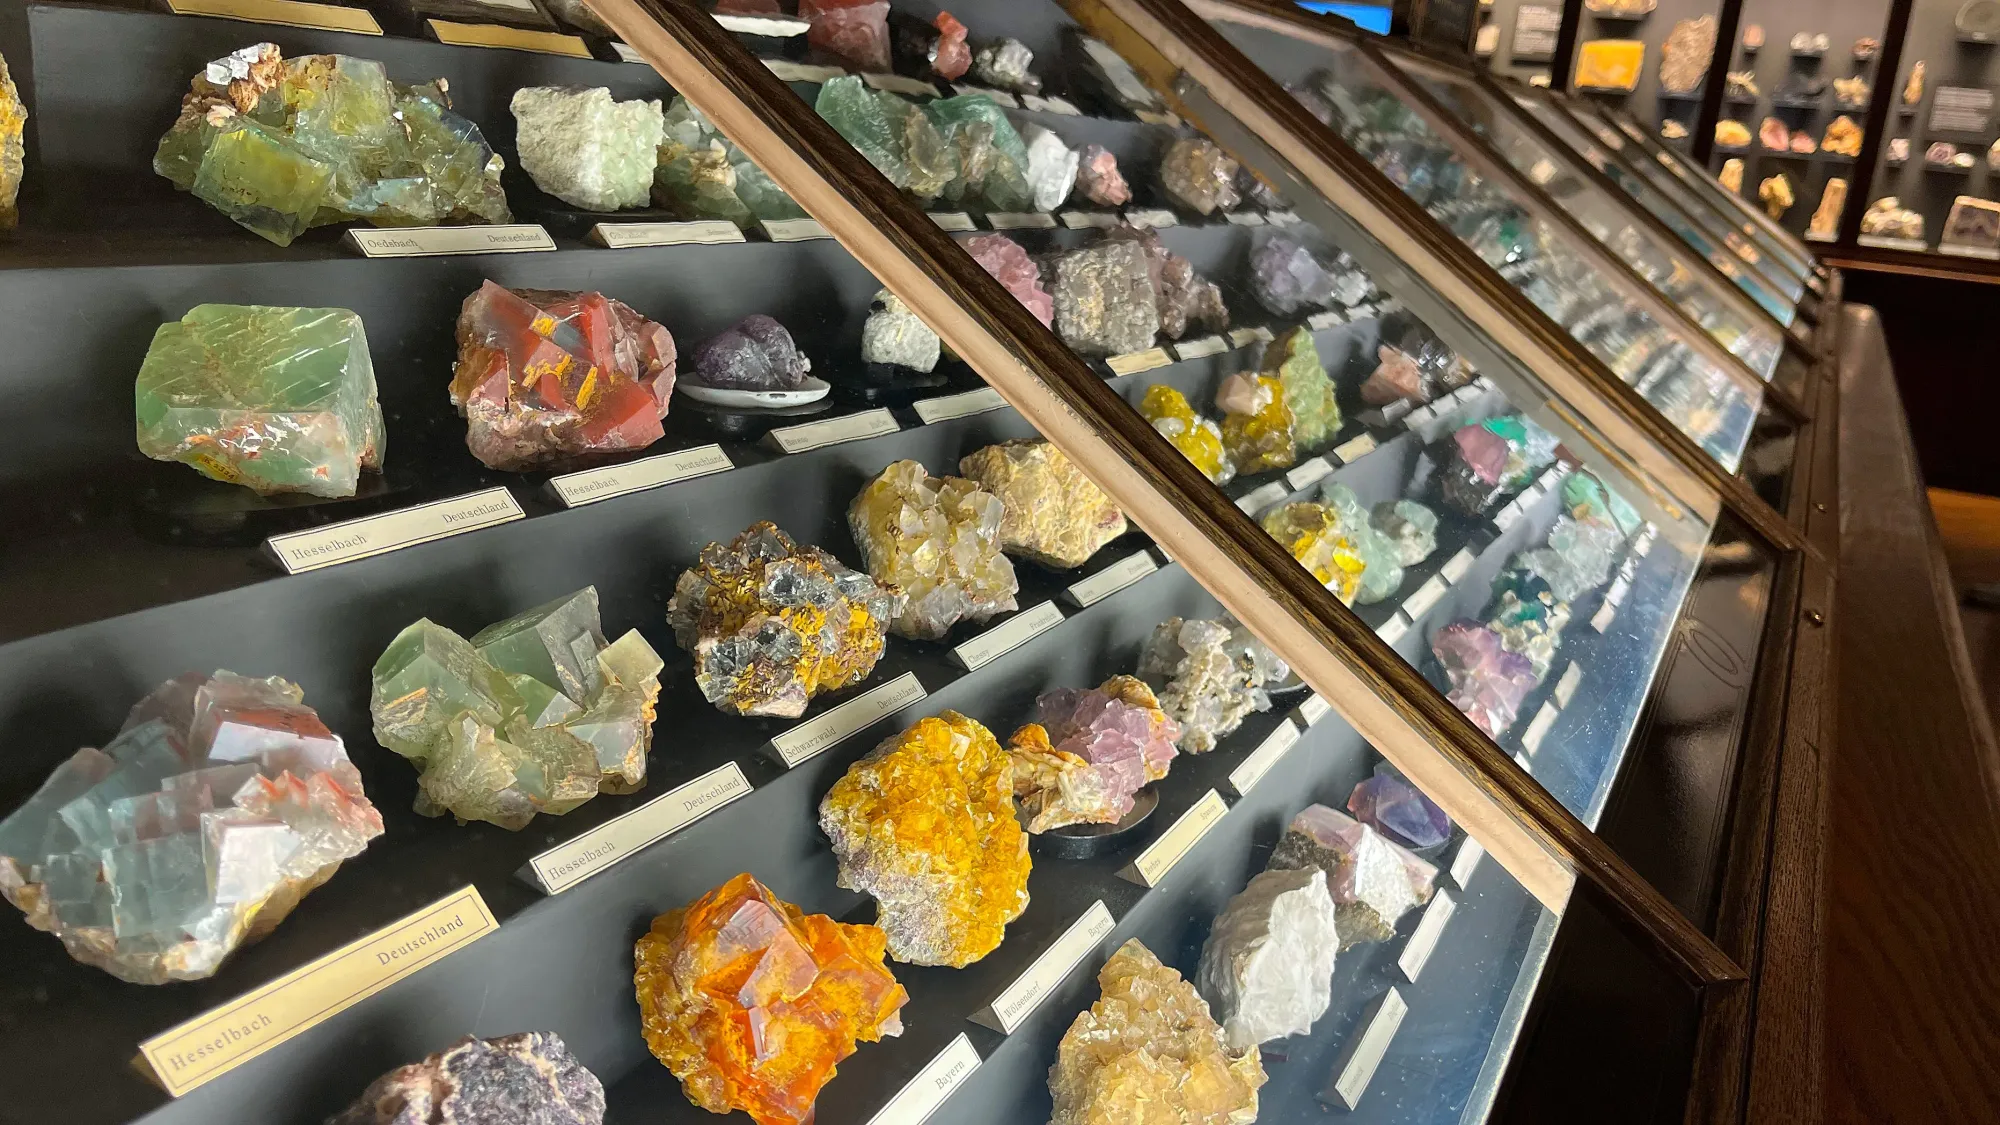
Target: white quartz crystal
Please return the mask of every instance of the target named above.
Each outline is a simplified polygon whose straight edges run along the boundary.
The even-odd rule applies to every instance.
[[[1238,1052],[1270,1040],[1307,1032],[1328,1007],[1337,945],[1335,910],[1323,870],[1314,868],[1267,870],[1251,880],[1247,887],[1230,901],[1212,927],[1197,975],[1198,988],[1220,1021],[1228,1048]]]
[[[1079,169],[1080,155],[1078,151],[1069,147],[1052,131],[1037,125],[1027,124],[1020,131],[1026,145],[1028,157],[1027,177],[1033,192],[1034,207],[1039,211],[1054,211],[1071,195]]]
[[[876,294],[874,307],[863,327],[861,349],[864,362],[897,365],[924,372],[932,372],[940,358],[941,344],[939,337],[898,298],[885,289]]]
[[[663,112],[660,100],[615,102],[607,88],[526,87],[515,92],[510,106],[518,124],[517,143],[520,165],[542,190],[580,208],[597,212],[647,205],[664,133]]]

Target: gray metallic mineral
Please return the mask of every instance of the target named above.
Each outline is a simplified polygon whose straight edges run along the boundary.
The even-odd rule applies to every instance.
[[[1225,908],[1212,927],[1197,975],[1197,987],[1220,1021],[1227,1047],[1238,1052],[1270,1040],[1307,1032],[1328,1007],[1337,946],[1335,908],[1323,870],[1312,868],[1268,870],[1256,876]]]
[[[483,1040],[469,1036],[420,1062],[400,1067],[374,1081],[351,1107],[328,1121],[328,1125],[603,1125],[606,1103],[600,1079],[582,1065],[555,1033],[531,1032]]]
[[[1135,241],[1109,241],[1061,255],[1056,261],[1054,295],[1057,333],[1071,348],[1088,355],[1117,355],[1150,348],[1161,326],[1146,254]]]

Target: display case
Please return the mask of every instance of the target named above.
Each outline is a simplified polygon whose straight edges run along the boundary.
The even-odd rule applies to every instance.
[[[266,22],[67,4],[29,4],[0,25],[29,129],[20,225],[0,245],[24,333],[9,377],[26,424],[4,472],[21,514],[0,559],[18,590],[0,626],[9,756],[0,889],[27,917],[3,928],[14,1114],[84,1124],[378,1121],[441,1090],[562,1121],[984,1122],[1115,1120],[1146,1098],[1220,1120],[1483,1121],[1546,1060],[1580,956],[1598,956],[1692,1025],[1687,1066],[1728,1066],[1768,863],[1811,863],[1770,829],[1781,746],[1815,723],[1809,501],[1830,463],[1828,432],[1807,422],[1830,382],[1789,372],[1800,295],[1698,238],[1788,249],[1575,146],[1542,116],[1449,69],[1335,42],[1250,53],[1269,71],[1311,56],[1325,125],[1285,98],[1197,13],[1166,1],[802,8],[595,0],[535,8],[589,57],[484,32],[452,41],[384,4],[376,37],[311,4],[238,10]],[[1774,471],[1768,413],[1796,408]]]

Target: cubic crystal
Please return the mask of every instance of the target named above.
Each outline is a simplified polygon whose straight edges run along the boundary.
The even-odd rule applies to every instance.
[[[959,620],[978,622],[1014,609],[1018,583],[1011,563],[1001,551],[1000,535],[1005,515],[1001,501],[975,482],[957,477],[933,478],[919,461],[892,462],[853,499],[848,510],[848,526],[871,576],[905,594],[888,626],[896,634],[918,640],[941,640]]]
[[[1161,161],[1160,183],[1167,196],[1176,203],[1204,216],[1232,210],[1240,203],[1240,196],[1235,185],[1239,164],[1218,146],[1205,139],[1183,137],[1174,141]]]
[[[1234,478],[1236,470],[1224,451],[1222,429],[1212,420],[1197,415],[1186,397],[1176,388],[1164,382],[1149,387],[1140,404],[1140,414],[1185,457],[1213,483],[1224,484]]]
[[[1329,1005],[1337,944],[1335,904],[1329,894],[1326,874],[1318,869],[1269,869],[1255,876],[1225,907],[1212,926],[1204,946],[1197,976],[1201,993],[1221,1021],[1224,1043],[1233,1052],[1250,1051],[1262,1042],[1308,1032]]]
[[[1063,341],[1081,354],[1098,356],[1122,354],[1150,348],[1161,326],[1145,252],[1136,242],[1110,239],[1095,246],[1063,253],[1056,259],[1055,326]]]
[[[1080,152],[1076,189],[1083,198],[1100,206],[1119,207],[1131,201],[1132,194],[1129,186],[1120,172],[1115,155],[1101,145],[1086,144]]]
[[[1105,545],[1127,531],[1127,519],[1111,498],[1089,480],[1060,449],[1045,440],[1016,439],[982,448],[960,460],[959,472],[999,499],[1004,510],[999,539],[1003,551],[1057,568],[1079,567]]]
[[[1275,378],[1241,371],[1225,379],[1217,392],[1216,406],[1225,412],[1221,426],[1223,446],[1229,459],[1239,472],[1254,473],[1291,467],[1298,457],[1294,436],[1295,421],[1285,401],[1282,384]]]
[[[797,348],[788,330],[772,317],[756,313],[702,342],[695,350],[694,380],[714,388],[753,391],[780,391],[800,389],[812,368],[810,360]]]
[[[1324,873],[1334,905],[1340,949],[1363,943],[1388,941],[1395,936],[1397,924],[1408,911],[1432,897],[1436,868],[1367,825],[1325,805],[1313,804],[1296,815],[1279,840],[1268,864],[1273,869],[1316,869]]]
[[[1290,670],[1281,658],[1229,621],[1171,618],[1156,626],[1141,654],[1138,672],[1157,692],[1158,706],[1178,723],[1181,733],[1175,745],[1182,753],[1199,754],[1213,750],[1220,740],[1237,730],[1249,713],[1267,711],[1271,705],[1266,686],[1285,679]]]
[[[887,19],[890,5],[886,0],[799,0],[798,15],[810,23],[806,40],[812,47],[863,72],[883,73],[891,71],[891,51]]]
[[[648,202],[664,134],[663,108],[659,100],[614,101],[607,88],[524,87],[515,92],[509,105],[517,123],[516,146],[521,167],[542,190],[584,210],[607,211],[643,206]]]
[[[532,1032],[487,1039],[468,1036],[417,1063],[396,1068],[373,1082],[347,1110],[329,1120],[327,1125],[603,1125],[606,1101],[600,1080],[577,1060],[560,1037],[552,1032]]]
[[[1452,832],[1452,823],[1443,811],[1424,794],[1385,763],[1379,763],[1373,775],[1356,785],[1347,802],[1348,811],[1356,818],[1383,833],[1393,842],[1412,848],[1428,848],[1444,843]]]
[[[968,253],[1046,326],[1053,323],[1055,308],[1054,299],[1041,285],[1039,268],[1020,245],[1005,235],[996,233],[977,235],[963,244]]]

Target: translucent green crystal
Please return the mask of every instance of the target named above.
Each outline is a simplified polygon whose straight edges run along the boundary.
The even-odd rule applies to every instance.
[[[822,84],[814,109],[895,185],[927,201],[943,193],[959,174],[957,155],[925,111],[892,93],[870,89],[859,76],[847,75]]]
[[[1283,389],[1283,401],[1294,417],[1294,441],[1301,452],[1317,451],[1333,438],[1343,424],[1333,383],[1322,366],[1310,331],[1304,328],[1294,328],[1282,334],[1265,349],[1262,366],[1263,374],[1277,378]]]
[[[1371,524],[1369,512],[1349,485],[1330,480],[1322,488],[1322,502],[1337,515],[1339,531],[1346,536],[1363,565],[1354,601],[1358,604],[1375,604],[1395,593],[1402,585],[1405,574],[1394,544]]]
[[[659,149],[652,196],[657,205],[687,219],[724,219],[746,229],[760,220],[778,220],[805,217],[805,212],[756,165],[715,129],[711,122],[684,98],[676,97],[664,113],[665,139]]]
[[[205,304],[158,328],[135,381],[138,447],[150,458],[185,462],[209,477],[267,493],[292,491],[327,497],[353,496],[361,469],[380,469],[384,452],[384,428],[369,351],[359,316],[348,310]]]
[[[1033,208],[1033,192],[1026,175],[1029,161],[1025,144],[1001,108],[984,95],[963,95],[931,102],[925,108],[957,160],[958,172],[945,187],[944,196],[952,201],[979,205],[990,211],[1024,211]]]

